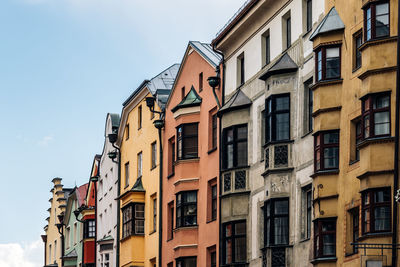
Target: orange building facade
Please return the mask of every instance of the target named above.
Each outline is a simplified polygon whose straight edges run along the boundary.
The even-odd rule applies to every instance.
[[[219,221],[218,199],[219,185],[218,180],[219,160],[218,135],[219,129],[217,116],[218,106],[211,87],[207,84],[207,78],[216,75],[216,70],[221,58],[212,50],[210,45],[197,42],[189,42],[165,109],[165,126],[163,136],[163,193],[163,231],[162,240],[163,244],[162,259],[162,266],[174,267],[217,266],[218,259]],[[221,96],[221,90],[217,86],[215,90],[220,102]]]

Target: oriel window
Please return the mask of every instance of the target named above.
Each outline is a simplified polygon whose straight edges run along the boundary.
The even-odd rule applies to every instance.
[[[336,255],[336,218],[329,218],[325,219],[319,219],[314,222],[314,258],[333,257]]]
[[[225,169],[237,167],[243,167],[247,166],[247,125],[236,125],[228,128],[224,129],[223,138],[223,165]]]
[[[176,195],[176,226],[177,228],[181,227],[197,225],[197,191],[185,191],[177,194]]]
[[[389,11],[389,2],[377,1],[369,4],[364,10],[364,28],[365,40],[368,41],[374,39],[386,37],[390,35],[389,18],[390,20]]]
[[[285,245],[289,244],[289,200],[286,198],[282,199],[272,199],[266,202],[264,208],[264,240],[265,246],[280,245]]]
[[[363,134],[364,139],[372,137],[390,136],[390,126],[391,122],[390,113],[390,97],[389,93],[380,93],[376,94],[370,95],[362,99],[362,112]]]
[[[341,76],[341,60],[340,47],[322,47],[316,51],[316,76],[318,81],[326,80],[339,79]]]
[[[178,126],[177,131],[177,145],[178,159],[188,159],[197,158],[198,156],[198,123],[193,123],[189,124],[185,124]]]
[[[270,97],[266,100],[266,143],[270,142],[279,141],[286,141],[290,139],[290,94],[284,94],[282,95],[274,95]]]
[[[378,189],[374,189],[362,192],[362,226],[363,234],[368,233],[389,232],[391,229],[391,188],[380,188]]]
[[[225,223],[223,226],[222,254],[223,264],[227,265],[231,264],[235,264],[246,263],[247,259],[246,233],[246,221],[235,221],[233,222]]]
[[[339,130],[334,131],[320,132],[314,136],[314,165],[315,171],[326,170],[334,170],[339,168]]]

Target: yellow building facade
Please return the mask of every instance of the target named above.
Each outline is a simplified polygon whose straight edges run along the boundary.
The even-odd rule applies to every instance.
[[[313,88],[314,146],[313,203],[314,211],[313,264],[320,266],[395,266],[392,257],[392,238],[398,223],[393,221],[394,185],[395,154],[396,62],[397,38],[398,0],[382,1],[361,0],[357,1],[339,0],[325,0],[326,15],[310,38],[313,42],[315,65],[315,72]]]
[[[120,205],[120,267],[137,266],[151,267],[158,266],[159,217],[159,141],[158,131],[154,126],[153,122],[158,118],[159,114],[153,114],[146,105],[146,97],[156,97],[155,110],[159,112],[168,95],[178,69],[179,65],[173,65],[151,80],[144,81],[134,93],[124,102],[116,145],[120,148],[120,193],[119,197]]]

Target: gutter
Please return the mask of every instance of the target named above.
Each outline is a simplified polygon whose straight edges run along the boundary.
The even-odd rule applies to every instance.
[[[393,191],[396,195],[399,185],[398,177],[399,175],[399,168],[398,164],[399,158],[399,132],[400,124],[399,126],[400,104],[400,99],[399,101],[400,93],[400,70],[399,66],[400,62],[400,40],[399,36],[400,28],[400,21],[398,16],[397,27],[397,59],[396,82],[396,91],[395,96],[396,100],[395,111],[395,139],[394,162],[394,178],[393,176],[394,181],[393,185],[394,185]],[[398,222],[398,205],[397,201],[393,201],[393,218],[392,225],[393,229],[392,244],[392,266],[397,266],[397,242],[398,228],[397,230]],[[398,9],[397,16],[400,12],[400,6],[398,3]]]

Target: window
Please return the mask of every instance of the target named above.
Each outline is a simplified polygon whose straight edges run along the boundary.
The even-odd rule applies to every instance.
[[[157,161],[157,146],[156,142],[153,142],[151,145],[151,167],[152,169],[156,167]]]
[[[290,139],[290,95],[286,94],[282,95],[273,95],[266,100],[266,143],[276,141],[284,141]]]
[[[152,202],[153,206],[153,231],[155,232],[157,228],[157,199],[155,198],[153,198],[153,204]]]
[[[243,167],[247,166],[247,125],[237,125],[224,129],[224,134],[223,143],[224,147],[223,156],[223,165],[225,169],[236,167]]]
[[[70,239],[71,241],[70,235],[71,233],[69,225],[66,229],[65,238],[65,242],[67,250],[70,246]]]
[[[178,258],[176,261],[176,267],[196,267],[197,265],[197,258],[195,257],[181,257],[183,258]]]
[[[305,124],[304,130],[304,134],[311,132],[313,129],[313,119],[312,115],[313,111],[313,92],[311,88],[312,82],[313,84],[313,79],[311,78],[304,83],[304,126]]]
[[[167,264],[167,267],[173,267],[173,262],[171,262]]]
[[[289,199],[272,199],[266,202],[264,210],[265,214],[264,218],[264,246],[279,245],[289,245]]]
[[[362,220],[363,224],[362,226],[363,234],[370,233],[385,232],[389,232],[391,229],[391,188],[381,188],[379,189],[375,189],[362,192]]]
[[[212,220],[216,220],[217,218],[217,186],[216,184],[211,187],[212,200],[211,204],[212,208],[212,214],[211,218]]]
[[[314,258],[333,257],[336,255],[336,218],[331,218],[327,219],[319,219],[314,222]]]
[[[54,254],[53,252],[54,259],[54,263],[57,259],[57,240],[55,240],[54,243]]]
[[[351,232],[351,243],[355,243],[358,241],[359,235],[359,209],[358,207],[350,210],[349,209],[349,213],[351,220],[351,227],[352,225]],[[357,253],[358,251],[357,247],[356,246],[352,246],[352,253]]]
[[[387,93],[380,93],[376,94],[370,95],[362,99],[362,112],[363,134],[364,139],[373,137],[388,136],[390,135],[390,95]]]
[[[356,69],[360,68],[362,64],[362,56],[360,48],[362,44],[362,33],[361,31],[357,33],[356,33],[353,38],[354,46],[354,64],[353,68]]]
[[[341,75],[341,62],[340,47],[322,47],[316,51],[316,73],[317,81],[327,80],[334,79],[339,79]]]
[[[260,139],[261,147],[261,160],[264,160],[264,156],[265,152],[264,151],[264,147],[266,139],[266,113],[264,109],[262,112],[261,110],[261,123],[260,121],[261,127],[261,141]]]
[[[86,220],[84,224],[84,238],[94,238],[95,236],[96,231],[95,220]]]
[[[138,109],[138,129],[141,129],[142,127],[142,106],[139,106]]]
[[[125,186],[126,188],[129,184],[129,162],[125,163]]]
[[[173,232],[174,214],[174,203],[173,201],[169,203],[168,204],[168,217],[167,240],[171,240],[173,237]]]
[[[137,160],[138,158],[137,162],[138,166],[137,165],[138,171],[138,177],[142,177],[142,163],[143,165],[142,158],[142,152],[139,152],[137,156]]]
[[[203,73],[202,71],[199,75],[199,91],[200,93],[203,89]]]
[[[289,14],[289,17],[286,18],[286,48],[289,48],[291,45],[291,18]]]
[[[76,244],[77,242],[77,224],[75,221],[73,229],[73,241],[74,239],[73,243]]]
[[[246,236],[246,221],[237,221],[235,222],[231,222],[223,224],[222,257],[223,264],[244,263],[247,261]]]
[[[263,56],[263,64],[264,66],[270,63],[271,59],[270,52],[271,48],[270,39],[270,31],[269,29],[263,34],[262,39],[262,48],[263,48],[262,52]]]
[[[177,194],[176,195],[176,228],[188,226],[197,225],[197,192],[195,191],[185,191]]]
[[[216,258],[216,251],[214,251],[210,253],[210,267],[215,267],[217,266],[216,261],[217,263]]]
[[[312,0],[306,0],[306,28],[307,32],[311,30],[312,30]]]
[[[238,87],[239,87],[245,83],[245,62],[244,53],[242,53],[237,59],[237,73],[238,77],[237,81]]]
[[[304,214],[302,218],[303,218],[303,224],[302,222],[303,227],[302,236],[303,239],[308,239],[311,237],[311,233],[312,213],[312,185],[308,185],[302,188],[302,201],[303,205],[302,212]]]
[[[198,156],[198,124],[196,123],[192,123],[190,124],[184,124],[178,127],[177,130],[177,145],[178,159],[186,159],[197,158]]]
[[[217,115],[216,113],[211,115],[211,141],[212,139],[211,145],[211,149],[216,149],[217,147],[217,140],[218,134],[217,127]]]
[[[129,124],[126,124],[125,129],[125,140],[128,140],[130,135],[129,126]]]
[[[122,209],[123,220],[122,237],[123,238],[133,235],[143,235],[144,233],[144,204],[140,203],[133,203],[135,204],[130,204]]]
[[[53,245],[49,244],[49,248],[48,261],[49,265],[51,262],[52,250],[52,246]]]
[[[368,5],[364,10],[364,28],[365,40],[368,41],[373,39],[385,37],[389,36],[390,32],[389,23],[389,2],[378,3],[374,2]]]
[[[334,130],[336,131],[320,132],[314,136],[314,165],[315,171],[328,170],[334,170],[339,168],[339,130]]]
[[[183,100],[185,96],[185,87],[182,87],[181,90],[181,99]]]
[[[168,140],[169,149],[168,152],[168,175],[169,177],[173,175],[174,174],[175,166],[175,137],[173,137]]]
[[[356,161],[360,160],[360,150],[358,146],[359,142],[360,144],[362,140],[362,131],[361,120],[357,120],[355,124],[356,141],[355,144],[355,159]]]

